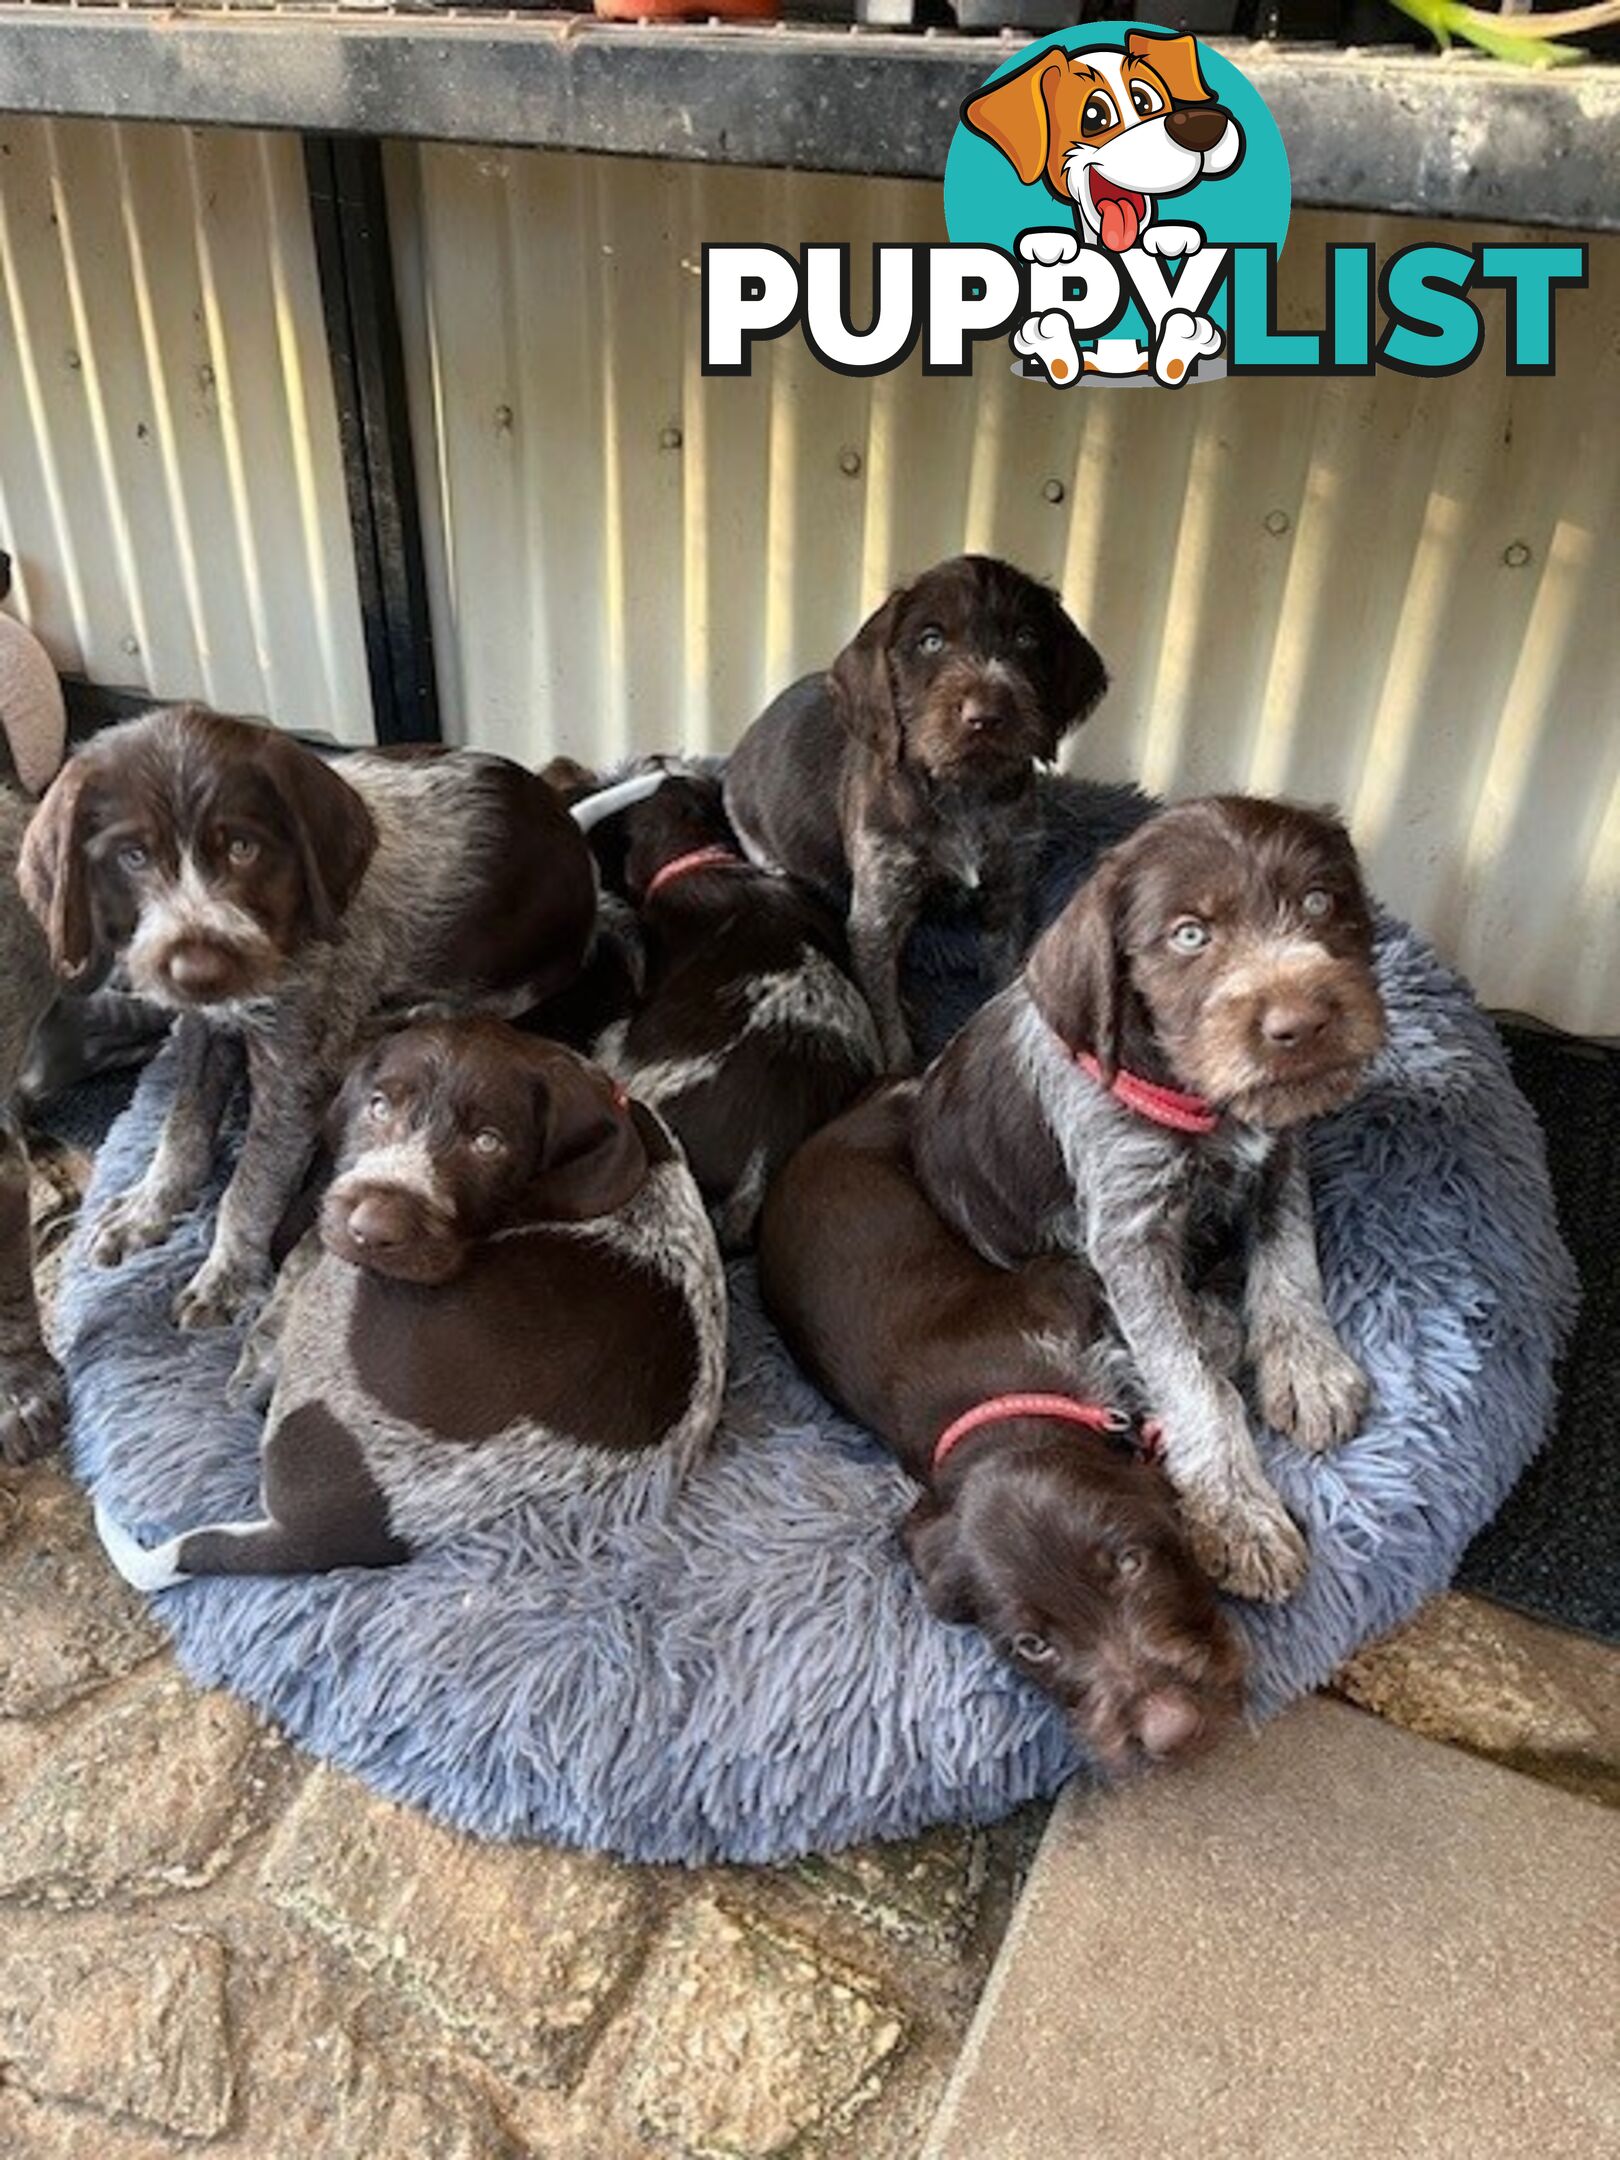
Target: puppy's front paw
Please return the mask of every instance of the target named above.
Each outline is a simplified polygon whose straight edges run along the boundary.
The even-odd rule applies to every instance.
[[[903,1021],[896,1020],[879,1026],[884,1076],[905,1076],[913,1072],[916,1065],[916,1058],[909,1034]]]
[[[1221,331],[1208,317],[1195,315],[1184,309],[1172,309],[1165,318],[1154,347],[1151,370],[1161,386],[1172,387],[1189,379],[1199,359],[1216,355],[1221,351],[1224,341]]]
[[[138,1184],[109,1202],[99,1213],[90,1231],[87,1250],[94,1265],[114,1268],[138,1252],[165,1243],[174,1227],[179,1212],[161,1196],[152,1194],[144,1185]]]
[[[1188,256],[1201,251],[1206,237],[1198,227],[1183,223],[1155,223],[1141,232],[1138,243],[1147,254],[1161,258],[1170,258]]]
[[[1081,379],[1080,359],[1070,318],[1061,309],[1053,309],[1037,317],[1030,317],[1014,331],[1011,341],[1014,350],[1022,356],[1036,360],[1052,383],[1059,385],[1069,384]]]
[[[1257,1402],[1266,1423],[1308,1453],[1326,1452],[1352,1436],[1358,1429],[1370,1400],[1370,1387],[1364,1372],[1329,1333],[1298,1329],[1270,1332],[1253,1346]]]
[[[231,1408],[264,1411],[273,1394],[278,1371],[279,1342],[275,1332],[256,1324],[248,1333],[239,1357],[226,1386],[226,1400]]]
[[[61,1371],[42,1346],[0,1358],[0,1462],[18,1467],[49,1451],[60,1439],[65,1421],[65,1399]]]
[[[1182,1514],[1197,1561],[1219,1588],[1234,1596],[1265,1603],[1280,1603],[1302,1584],[1310,1561],[1304,1536],[1273,1492],[1242,1489],[1214,1494],[1182,1494]]]
[[[1018,238],[1018,252],[1025,260],[1047,266],[1053,266],[1076,260],[1080,252],[1078,234],[1072,229],[1051,228],[1025,232]]]
[[[199,1331],[234,1325],[256,1302],[263,1288],[260,1273],[233,1258],[211,1255],[177,1296],[172,1311],[175,1322],[182,1330]]]

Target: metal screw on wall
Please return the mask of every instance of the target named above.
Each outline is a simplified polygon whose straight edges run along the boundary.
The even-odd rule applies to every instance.
[[[659,449],[666,451],[677,451],[683,446],[683,430],[677,425],[667,425],[660,430],[658,439]]]
[[[862,456],[855,448],[845,448],[840,452],[838,462],[840,471],[847,477],[857,477],[862,469]]]
[[[1502,560],[1506,566],[1514,569],[1526,566],[1532,560],[1532,551],[1528,544],[1521,541],[1514,541],[1505,547]]]
[[[1265,530],[1274,537],[1281,537],[1290,530],[1291,520],[1288,514],[1280,509],[1275,509],[1267,513],[1263,521]]]
[[[1065,500],[1066,490],[1064,485],[1058,478],[1050,478],[1044,483],[1042,491],[1044,500],[1050,505],[1059,505]]]
[[[508,404],[497,405],[494,411],[494,424],[497,432],[510,432],[514,423],[514,409]]]

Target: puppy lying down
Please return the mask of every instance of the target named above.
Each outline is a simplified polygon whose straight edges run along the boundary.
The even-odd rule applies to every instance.
[[[1240,1644],[1182,1530],[1170,1484],[1142,1447],[1139,1397],[1130,1363],[1108,1331],[1101,1289],[1084,1261],[1051,1254],[1015,1269],[993,1267],[951,1232],[924,1198],[909,1168],[915,1084],[887,1086],[808,1141],[771,1186],[761,1222],[760,1271],[766,1304],[800,1362],[832,1400],[883,1438],[923,1490],[901,1531],[931,1607],[945,1620],[977,1624],[1012,1668],[1052,1696],[1095,1757],[1113,1770],[1182,1755],[1218,1737],[1238,1716],[1243,1660]]]
[[[293,1253],[242,1358],[238,1386],[275,1376],[263,1443],[262,1514],[250,1521],[206,1524],[145,1550],[98,1508],[103,1543],[125,1579],[149,1591],[194,1575],[292,1573],[389,1564],[537,1498],[557,1499],[606,1484],[657,1449],[685,1465],[707,1446],[720,1412],[725,1366],[725,1285],[714,1237],[690,1173],[658,1120],[582,1057],[484,1016],[416,1025],[387,1039],[351,1073],[335,1111],[338,1156],[317,1229]]]

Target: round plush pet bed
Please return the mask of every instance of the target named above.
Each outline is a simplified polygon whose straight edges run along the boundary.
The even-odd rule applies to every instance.
[[[991,1656],[977,1633],[932,1618],[893,1536],[912,1489],[882,1451],[829,1408],[797,1372],[762,1316],[748,1265],[733,1269],[732,1393],[718,1451],[680,1493],[650,1482],[584,1503],[520,1512],[397,1569],[290,1580],[204,1579],[164,1592],[157,1606],[191,1675],[241,1694],[314,1752],[468,1830],[492,1837],[544,1837],[646,1860],[769,1860],[1006,1812],[1084,1767],[1056,1712]],[[1572,1304],[1572,1274],[1556,1234],[1539,1133],[1470,994],[1408,930],[1386,924],[1378,944],[1392,1038],[1366,1096],[1318,1130],[1312,1145],[1323,1263],[1334,1319],[1375,1380],[1376,1406],[1363,1433],[1323,1461],[1266,1438],[1269,1471],[1311,1535],[1310,1578],[1284,1609],[1236,1608],[1253,1646],[1253,1712],[1269,1716],[1439,1588],[1542,1440],[1553,1405],[1553,1365]],[[254,1511],[258,1419],[223,1406],[236,1340],[174,1331],[168,1303],[203,1252],[207,1225],[193,1220],[164,1248],[104,1273],[73,1253],[62,1308],[78,1468],[119,1519],[145,1537]],[[1146,807],[1127,792],[1053,783],[1047,905]],[[105,1143],[87,1213],[138,1174],[152,1150],[171,1082],[160,1059]],[[975,1001],[968,942],[945,930],[924,946],[916,979],[938,1034]]]

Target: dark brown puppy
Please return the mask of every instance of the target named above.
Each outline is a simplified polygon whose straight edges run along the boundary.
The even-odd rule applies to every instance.
[[[278,1573],[388,1564],[523,1503],[605,1486],[655,1448],[683,1467],[709,1442],[725,1382],[725,1311],[722,1267],[698,1192],[665,1129],[595,1066],[490,1018],[416,1025],[387,1040],[354,1070],[337,1108],[336,1174],[322,1205],[319,1230],[295,1252],[245,1352],[236,1387],[247,1394],[275,1372],[263,1456],[263,1516],[249,1523],[207,1525],[146,1551],[103,1516],[102,1535],[119,1570],[144,1589],[207,1573]]]
[[[330,761],[272,729],[179,707],[106,731],[70,760],[34,817],[21,854],[21,888],[46,930],[57,971],[72,979],[114,962],[133,989],[178,1014],[176,1103],[147,1178],[108,1207],[93,1231],[92,1255],[106,1265],[162,1240],[205,1183],[221,1113],[245,1049],[250,1087],[249,1125],[241,1156],[221,1204],[212,1251],[175,1308],[182,1326],[228,1323],[262,1284],[271,1236],[308,1160],[320,1118],[372,1015],[432,1005],[516,1012],[559,991],[576,974],[594,927],[594,877],[587,847],[550,788],[514,763],[467,752],[361,753]]]
[[[593,1055],[669,1122],[713,1211],[724,1249],[749,1246],[767,1182],[806,1137],[849,1105],[880,1069],[880,1050],[869,1009],[847,974],[847,949],[839,916],[802,882],[760,870],[741,854],[724,811],[718,779],[672,772],[646,797],[591,825],[590,836],[606,888],[636,909],[645,977],[636,1010],[597,1038]],[[588,794],[575,815],[590,815]]]
[[[921,1086],[914,1137],[919,1180],[941,1213],[986,1257],[1008,1267],[1056,1249],[1091,1261],[1164,1432],[1164,1459],[1204,1563],[1224,1586],[1247,1597],[1286,1597],[1305,1572],[1306,1547],[1262,1470],[1240,1393],[1202,1344],[1196,1283],[1223,1246],[1242,1247],[1248,1355],[1261,1416],[1307,1450],[1325,1450],[1354,1432],[1366,1402],[1365,1377],[1339,1344],[1324,1306],[1302,1129],[1355,1095],[1385,1037],[1382,1008],[1371,965],[1371,918],[1350,839],[1332,818],[1282,804],[1227,796],[1167,809],[1110,852],[1035,946],[1021,977],[979,1012],[930,1069]]]
[[[900,960],[907,935],[930,900],[946,895],[976,897],[999,981],[1016,968],[1028,934],[1029,895],[1040,839],[1035,772],[1099,701],[1108,683],[1104,663],[1050,590],[997,559],[966,555],[941,564],[884,602],[825,674],[807,677],[783,692],[753,725],[727,763],[726,808],[747,851],[760,865],[798,875],[847,908],[854,973],[874,1012],[889,1069],[909,1070],[913,1050],[900,996]]]
[[[957,1419],[998,1396],[1052,1395],[1117,1409],[1130,1401],[1130,1368],[1106,1333],[1106,1312],[1094,1277],[1083,1263],[1053,1255],[1014,1271],[991,1267],[942,1224],[911,1175],[908,1138],[916,1088],[887,1087],[808,1141],[771,1187],[761,1224],[760,1269],[765,1302],[797,1357],[830,1398],[884,1439],[924,1490],[901,1531],[932,1608],[945,1619],[978,1625],[1012,1667],[1056,1698],[1082,1741],[1109,1767],[1181,1755],[1221,1734],[1239,1712],[1243,1652],[1180,1528],[1170,1486],[1157,1468],[1103,1433],[1050,1416],[999,1416],[939,1449]]]

